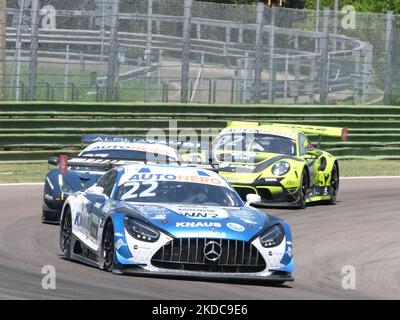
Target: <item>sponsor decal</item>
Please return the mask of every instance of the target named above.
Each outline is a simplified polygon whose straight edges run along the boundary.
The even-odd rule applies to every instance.
[[[239,180],[239,178],[231,177],[224,177],[227,181],[232,183],[240,181]]]
[[[202,228],[206,227],[213,228],[220,228],[222,227],[221,223],[211,222],[177,222],[176,225],[176,227],[189,228]]]
[[[290,246],[288,246],[287,251],[285,253],[290,257],[292,257],[292,247]]]
[[[249,134],[257,134],[257,133],[274,135],[288,138],[293,139],[297,138],[292,134],[291,133],[284,130],[280,130],[279,128],[271,128],[273,127],[267,128],[262,128],[262,127],[257,129],[253,128],[232,128],[224,129],[221,134],[221,135],[229,133],[238,134],[242,133]]]
[[[189,174],[180,174],[180,175],[160,173],[136,173],[128,180],[131,181],[174,181],[189,182],[207,184],[221,186],[219,185],[223,185],[223,180],[216,177],[200,176],[193,175]]]
[[[47,200],[52,201],[53,199],[53,197],[51,195],[47,194],[45,194],[44,198]]]
[[[224,219],[229,217],[229,215],[227,211],[223,209],[217,208],[192,207],[176,206],[169,206],[169,209],[177,213],[178,214],[188,218],[197,219]]]
[[[245,229],[245,227],[239,224],[235,223],[227,223],[227,227],[234,231],[241,232],[243,232]]]
[[[249,219],[243,218],[240,219],[245,223],[251,225],[256,224],[258,223],[254,221]]]
[[[122,239],[119,239],[115,244],[116,249],[119,250],[122,246],[126,245]]]

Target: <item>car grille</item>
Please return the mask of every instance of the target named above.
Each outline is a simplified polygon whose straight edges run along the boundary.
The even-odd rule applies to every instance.
[[[151,261],[152,265],[160,268],[180,270],[208,272],[247,273],[253,273],[263,271],[266,267],[265,261],[255,246],[251,243],[237,240],[217,239],[191,238],[181,238],[172,240],[157,251]],[[207,259],[205,255],[205,246],[210,247],[212,242],[219,246],[220,250],[220,255],[218,259],[214,261]]]

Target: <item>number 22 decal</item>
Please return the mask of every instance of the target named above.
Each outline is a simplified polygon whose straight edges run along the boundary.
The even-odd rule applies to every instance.
[[[156,182],[142,182],[144,183],[137,182],[133,182],[126,185],[127,186],[132,186],[132,188],[120,198],[123,201],[127,199],[139,198],[144,197],[152,197],[156,196],[156,192],[152,192],[158,187],[158,183]],[[144,185],[149,185],[149,187],[141,192],[140,194],[136,194],[141,185],[146,186]]]

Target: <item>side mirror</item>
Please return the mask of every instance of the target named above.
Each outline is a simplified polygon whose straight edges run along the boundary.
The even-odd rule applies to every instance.
[[[48,164],[56,166],[58,166],[59,160],[60,159],[56,156],[52,156],[54,157],[50,157],[48,160]]]
[[[87,189],[87,192],[95,194],[103,194],[104,192],[104,188],[99,186],[94,185],[94,186],[91,187]]]
[[[261,197],[259,195],[255,194],[247,194],[246,199],[246,206],[251,206],[253,204],[260,203],[261,201]]]

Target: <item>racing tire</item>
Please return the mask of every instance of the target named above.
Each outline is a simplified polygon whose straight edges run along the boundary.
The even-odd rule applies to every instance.
[[[72,228],[72,224],[71,211],[69,207],[66,210],[66,211],[65,215],[61,223],[60,234],[60,248],[64,256],[64,258],[69,260],[71,256],[71,248]]]
[[[114,267],[115,254],[114,243],[114,230],[113,225],[111,221],[109,221],[106,225],[104,229],[104,233],[102,243],[102,255],[104,267],[103,269],[106,271],[112,272]]]
[[[308,186],[308,176],[305,170],[303,170],[300,186],[300,191],[298,203],[298,207],[301,209],[305,209],[306,207],[306,202]]]
[[[339,189],[339,180],[340,180],[339,176],[339,172],[337,163],[335,163],[332,169],[331,176],[331,182],[329,188],[329,194],[331,198],[329,201],[330,204],[332,204],[336,203],[336,200]]]

